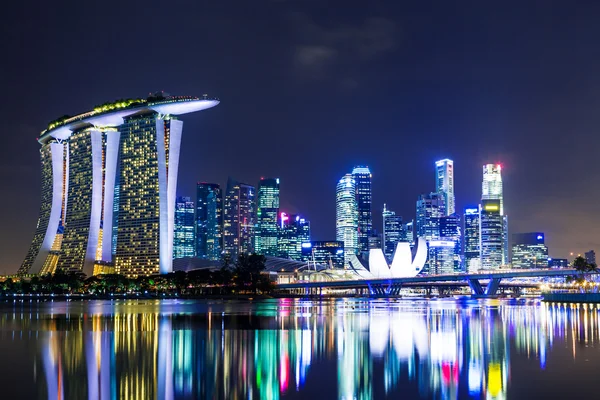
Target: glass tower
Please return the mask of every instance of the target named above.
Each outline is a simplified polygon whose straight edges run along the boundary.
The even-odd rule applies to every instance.
[[[382,214],[383,220],[383,236],[382,243],[384,254],[388,260],[388,262],[391,262],[398,242],[406,241],[406,237],[405,226],[402,221],[402,217],[398,215],[393,211],[387,209],[385,203]]]
[[[256,221],[255,205],[255,189],[253,186],[238,182],[229,178],[224,202],[223,213],[223,253],[228,256],[233,260],[237,259],[238,254],[243,253],[248,254],[254,252],[254,229]]]
[[[481,268],[486,270],[497,269],[502,265],[503,259],[503,247],[504,243],[503,236],[503,219],[500,213],[500,200],[482,200],[482,204],[480,218],[480,241],[481,263]]]
[[[369,248],[369,238],[372,232],[372,174],[367,166],[356,166],[352,172],[352,177],[355,183],[356,189],[356,198],[358,222],[358,240],[359,254],[368,254]]]
[[[424,268],[424,273],[435,273],[439,268],[438,253],[444,252],[446,255],[450,254],[448,249],[444,248],[449,246],[441,246],[440,219],[446,215],[446,211],[444,197],[443,193],[433,192],[432,193],[420,195],[416,204],[416,236],[425,239],[428,243],[428,260]]]
[[[501,264],[508,264],[509,256],[509,248],[508,217],[504,214],[503,199],[503,187],[500,164],[485,164],[483,167],[482,194],[482,200],[496,200],[499,204],[499,214],[501,217],[501,236],[502,246],[501,253],[502,259]],[[482,259],[482,265],[485,263]]]
[[[302,261],[302,245],[310,242],[310,222],[298,215],[289,215],[285,213],[280,213],[280,222],[278,246],[278,257],[299,261]]]
[[[541,232],[533,232],[529,233],[512,234],[512,267],[515,268],[531,269],[536,268],[548,268],[549,263],[548,254],[548,249],[544,243],[545,235]]]
[[[194,215],[194,203],[190,197],[177,197],[175,205],[175,220],[173,254],[174,259],[193,257],[195,256],[195,238]]]
[[[267,256],[276,256],[278,252],[277,242],[278,236],[278,220],[280,200],[279,178],[270,178],[268,179],[262,178],[258,186],[258,191],[257,200],[258,204],[257,215],[257,227],[255,235],[255,250],[257,254],[261,254]]]
[[[358,214],[356,188],[356,182],[351,174],[347,174],[337,183],[336,196],[336,240],[344,243],[344,253],[345,265],[347,266],[350,259],[353,255],[359,254],[358,227]]]
[[[436,167],[436,191],[443,194],[446,206],[446,215],[451,215],[455,213],[454,179],[453,161],[449,159],[443,159],[445,160],[440,160],[435,163]]]
[[[481,265],[480,252],[480,209],[475,207],[470,207],[465,209],[464,218],[464,264],[467,273],[474,273],[479,270]]]
[[[203,259],[216,261],[221,259],[222,246],[222,233],[223,217],[222,194],[219,184],[199,182],[197,185],[196,210],[196,257]]]
[[[312,241],[314,242],[303,243],[302,248],[302,259],[312,265],[313,262],[317,264],[325,266],[328,268],[344,268],[345,263],[344,250],[344,243],[341,241]]]

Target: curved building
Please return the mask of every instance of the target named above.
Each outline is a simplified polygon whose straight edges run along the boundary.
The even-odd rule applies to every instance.
[[[39,138],[42,174],[42,201],[36,231],[27,255],[19,270],[20,274],[52,273],[57,269],[65,271],[80,271],[89,276],[100,271],[113,271],[130,277],[172,272],[174,216],[179,156],[183,123],[177,116],[210,108],[219,104],[218,99],[168,96],[161,93],[142,99],[121,100],[99,106],[88,112],[71,117],[66,116],[52,122]]]

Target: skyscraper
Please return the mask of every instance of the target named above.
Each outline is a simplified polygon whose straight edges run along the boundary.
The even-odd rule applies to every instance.
[[[80,271],[92,276],[95,263],[114,265],[117,272],[131,277],[170,272],[172,268],[175,201],[180,144],[183,124],[177,117],[184,114],[209,108],[219,104],[218,100],[190,97],[174,97],[159,93],[144,99],[123,100],[99,106],[85,113],[53,121],[40,136],[42,169],[42,203],[37,227],[30,249],[18,273],[39,273],[50,268],[49,263],[55,263],[59,270]],[[58,244],[60,227],[64,228],[61,240]]]
[[[398,242],[406,240],[406,236],[405,227],[402,221],[402,217],[398,215],[393,211],[387,209],[385,203],[382,214],[383,220],[383,236],[382,243],[384,254],[388,260],[388,262],[391,262]]]
[[[195,256],[195,241],[194,204],[190,197],[177,197],[175,205],[175,222],[174,233],[173,258],[176,259]]]
[[[266,179],[262,178],[258,185],[257,204],[258,202],[257,217],[257,228],[255,234],[255,250],[257,254],[261,254],[267,256],[276,256],[278,251],[277,247],[278,231],[278,220],[280,199],[279,182],[279,178],[272,178]]]
[[[483,199],[480,216],[480,240],[481,268],[487,270],[499,268],[503,261],[503,220],[500,214],[500,201],[496,199]]]
[[[530,269],[535,268],[547,268],[549,264],[548,255],[548,249],[544,242],[545,235],[541,232],[532,232],[528,233],[512,234],[512,268],[519,268]]]
[[[456,213],[451,215],[445,216],[440,219],[440,235],[441,241],[452,243],[452,246],[448,245],[444,246],[447,251],[440,273],[455,273],[462,272],[463,268],[462,255],[462,230],[460,218]]]
[[[445,247],[450,247],[449,244],[441,242],[440,219],[446,215],[445,203],[443,194],[436,192],[420,195],[416,204],[416,236],[425,239],[428,243],[428,260],[422,273],[435,273],[441,268],[438,253],[450,254]]]
[[[453,161],[449,159],[436,161],[436,191],[443,194],[446,207],[446,215],[451,215],[455,213],[454,179]]]
[[[345,265],[344,246],[343,242],[339,241],[312,241],[314,242],[303,243],[302,248],[302,259],[310,264],[314,263],[333,268],[344,268]]]
[[[219,184],[199,182],[197,186],[196,211],[196,255],[198,258],[215,261],[220,260],[223,246],[222,241],[223,212],[222,199],[222,192]]]
[[[356,255],[359,251],[358,234],[358,214],[356,188],[356,183],[351,174],[347,174],[337,183],[336,198],[336,240],[344,243],[344,253],[345,265],[347,265],[352,255]]]
[[[501,164],[485,164],[483,167],[482,194],[482,200],[498,200],[500,203],[500,210],[499,208],[500,215],[504,215],[503,202],[503,187],[501,173]]]
[[[464,218],[464,263],[466,272],[470,273],[474,273],[479,270],[481,265],[480,252],[480,212],[479,207],[470,207],[465,209]]]
[[[240,253],[254,253],[254,227],[256,222],[255,203],[255,189],[253,186],[238,182],[229,178],[227,185],[227,190],[224,201],[223,214],[223,253],[235,261]]]
[[[487,200],[497,201],[499,205],[498,212],[501,220],[500,225],[501,248],[500,252],[501,256],[501,260],[500,265],[508,263],[509,256],[508,233],[508,217],[504,214],[503,199],[503,186],[501,174],[501,164],[485,164],[483,167],[482,194],[482,201]],[[484,255],[484,251],[482,246],[481,250],[482,262],[482,266],[484,269],[486,265],[490,266],[490,262],[483,259]],[[491,236],[495,239],[497,232]],[[488,239],[481,237],[482,242]],[[492,214],[487,213],[488,217]],[[481,222],[483,225],[483,216]],[[490,246],[494,247],[495,243]],[[494,221],[493,225],[496,225]],[[490,229],[488,225],[488,230]]]
[[[302,244],[310,242],[310,222],[298,215],[289,215],[285,213],[280,213],[280,223],[278,244],[278,257],[300,261],[302,261]]]
[[[372,174],[367,166],[356,166],[352,172],[352,177],[354,180],[356,188],[356,199],[358,218],[358,241],[359,253],[367,254],[369,250],[369,237],[371,236],[372,226]]]

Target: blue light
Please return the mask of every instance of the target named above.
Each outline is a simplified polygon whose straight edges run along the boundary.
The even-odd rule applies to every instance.
[[[537,236],[537,240],[543,240],[543,235],[539,234]]]
[[[307,243],[302,243],[302,248],[311,248],[312,246],[313,245],[309,242],[305,242]]]
[[[344,251],[340,249],[339,248],[336,252],[336,254],[342,254]]]

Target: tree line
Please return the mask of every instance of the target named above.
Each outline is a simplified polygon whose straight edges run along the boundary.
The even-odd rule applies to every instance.
[[[241,254],[233,265],[225,258],[221,269],[202,269],[186,272],[180,271],[162,275],[142,276],[131,278],[116,274],[106,274],[87,277],[81,273],[58,271],[54,274],[33,277],[29,279],[16,279],[8,278],[0,283],[0,294],[57,294],[61,295],[74,294],[107,296],[124,294],[165,295],[219,295],[242,294],[267,294],[273,289],[273,283],[268,274],[264,273],[266,260],[264,256],[255,254]]]

